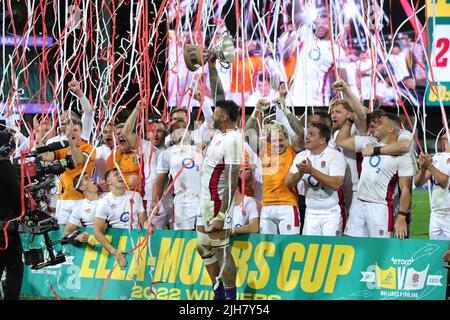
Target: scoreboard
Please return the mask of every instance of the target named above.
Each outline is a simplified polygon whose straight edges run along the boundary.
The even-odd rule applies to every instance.
[[[430,63],[432,65],[428,65],[428,73],[429,87],[426,94],[427,101],[427,105],[434,106],[439,106],[440,102],[439,97],[440,97],[444,106],[450,106],[450,0],[427,0],[427,16],[431,48]]]

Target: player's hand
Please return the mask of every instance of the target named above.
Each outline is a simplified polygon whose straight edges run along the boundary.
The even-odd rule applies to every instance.
[[[72,122],[73,121],[69,120],[65,127],[65,132],[64,132],[70,143],[73,140],[69,138],[69,137],[72,131]]]
[[[33,128],[36,129],[40,126],[38,118],[39,115],[37,113],[33,118]]]
[[[313,169],[312,164],[309,158],[305,159],[307,160],[303,160],[299,165],[298,164],[300,172],[304,173],[311,174],[311,173]]]
[[[212,225],[212,232],[218,232],[223,231],[224,224],[224,220],[214,219],[213,218]]]
[[[208,63],[212,65],[215,65],[217,59],[217,55],[216,50],[215,48],[211,48],[205,51],[209,54],[208,60]]]
[[[125,267],[127,264],[127,262],[122,252],[120,252],[116,250],[113,254],[113,255],[115,259],[119,265],[121,267]]]
[[[159,212],[159,206],[156,210],[154,209],[158,206],[158,202],[154,201],[152,201],[151,206],[152,207],[150,207],[152,211],[155,210],[154,212],[154,216],[158,216],[160,215]]]
[[[398,216],[395,223],[394,227],[395,233],[395,237],[399,239],[403,239],[407,237],[407,229],[406,218],[402,216]]]
[[[365,157],[369,157],[373,155],[374,151],[374,146],[373,144],[369,144],[365,146],[362,150],[362,155]]]
[[[421,153],[419,156],[418,160],[419,166],[420,164],[421,169],[425,170],[429,170],[431,168],[432,164],[432,160],[431,156],[427,153],[428,154]]]
[[[108,192],[109,190],[109,188],[105,180],[101,180],[98,184],[98,186],[102,192]]]
[[[442,257],[442,261],[450,263],[450,250],[447,250]]]
[[[84,242],[83,243],[88,241],[89,237],[89,233],[85,232],[81,234],[80,234],[76,237],[74,239],[80,242]]]
[[[78,82],[74,79],[73,80],[69,82],[69,89],[79,97],[82,97],[83,95],[83,93]]]
[[[338,79],[332,84],[332,88],[336,90],[337,91],[344,92],[344,93],[348,92],[348,86],[345,81],[341,80],[343,79]]]
[[[145,98],[143,99],[138,101],[136,105],[136,110],[140,111],[139,112],[143,110],[145,110]]]

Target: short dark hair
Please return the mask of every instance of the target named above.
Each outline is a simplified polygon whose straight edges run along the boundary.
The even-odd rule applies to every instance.
[[[220,108],[226,111],[232,122],[233,122],[237,121],[239,114],[240,108],[234,101],[230,100],[222,100],[224,101],[219,101],[216,103],[216,107]]]
[[[401,119],[397,114],[391,113],[385,113],[385,114],[381,116],[387,118],[391,121],[395,123],[398,128],[400,128],[402,127],[401,123]]]
[[[325,120],[325,121],[327,124],[327,126],[331,127],[332,125],[332,120],[331,116],[328,112],[324,111],[316,111],[312,114],[314,114]]]
[[[114,171],[118,171],[118,170],[117,168],[113,168],[108,170],[107,171],[105,174],[105,181],[109,178],[110,174]]]
[[[369,125],[371,121],[375,122],[382,116],[386,114],[386,112],[380,109],[377,109],[367,114],[367,122]]]
[[[319,131],[319,136],[326,139],[327,144],[328,143],[331,137],[331,131],[330,127],[324,124],[316,122],[313,122],[309,124],[308,128],[310,127],[314,127],[318,129]]]

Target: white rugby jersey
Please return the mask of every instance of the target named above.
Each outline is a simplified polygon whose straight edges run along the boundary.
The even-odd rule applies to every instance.
[[[331,73],[334,62],[330,40],[321,40],[315,37],[307,25],[300,27],[298,39],[301,43],[298,43],[297,63],[293,77],[294,80],[292,88],[288,96],[288,100],[292,105],[299,106],[324,106],[328,105],[330,97],[330,84],[328,80],[329,74]],[[334,43],[334,56],[338,65],[344,62],[344,49]]]
[[[432,184],[431,201],[430,201],[432,213],[436,213],[440,214],[449,215],[450,213],[450,193],[447,186],[440,186],[433,176],[431,182]],[[446,175],[450,176],[450,153],[446,153],[438,153],[433,156],[433,163],[434,167]]]
[[[209,144],[207,151],[206,156],[203,160],[201,186],[201,194],[202,202],[214,201],[214,214],[217,214],[221,204],[221,201],[226,184],[230,182],[229,177],[225,177],[224,170],[225,165],[234,164],[240,164],[242,155],[242,134],[238,129],[224,133],[217,131]]]
[[[156,147],[152,147],[152,141],[142,140],[142,153],[144,168],[144,199],[149,202],[151,202],[153,197],[153,187],[157,177],[157,169],[156,171],[157,166],[158,158],[163,150],[161,150]]]
[[[169,173],[174,181],[174,191],[175,195],[174,200],[175,203],[179,201],[186,202],[195,202],[200,203],[200,198],[201,190],[200,183],[201,179],[202,151],[200,146],[186,145],[174,145],[160,154],[157,166],[156,173]]]
[[[362,170],[357,193],[357,197],[364,201],[375,203],[385,204],[392,208],[394,188],[397,183],[398,177],[414,176],[414,168],[411,157],[407,155],[395,157],[396,156],[378,155],[377,156],[365,157],[362,164]],[[355,136],[355,147],[358,152],[367,144],[373,143],[374,138],[365,136]]]
[[[248,225],[250,220],[259,217],[257,206],[255,199],[252,197],[244,196],[244,209],[241,202],[235,204],[233,213],[232,224],[233,227],[236,228],[243,226]]]
[[[107,221],[112,228],[138,228],[139,221],[138,220],[138,213],[145,212],[142,199],[139,193],[126,190],[124,194],[121,196],[116,197],[110,192],[105,195],[99,202],[96,207],[95,213],[95,217],[103,219]],[[133,211],[131,211],[131,200],[133,200]]]
[[[73,224],[80,227],[93,226],[95,221],[95,210],[97,206],[101,199],[91,201],[85,198],[86,199],[81,200],[69,217],[69,223]]]
[[[324,174],[330,176],[340,176],[344,177],[346,168],[346,160],[342,153],[327,146],[321,154],[317,155],[313,155],[308,149],[301,152],[296,156],[290,169],[290,173],[295,174],[298,172],[297,165],[308,158],[309,158],[314,168]],[[339,199],[338,192],[320,184],[314,177],[309,174],[305,174],[302,178],[305,187],[306,207],[312,210],[326,210],[339,205]]]
[[[112,151],[109,147],[104,144],[100,145],[95,148],[96,152],[95,163],[95,174],[97,178],[96,180],[97,184],[101,180],[105,180],[106,168],[106,163],[109,156],[111,155]]]

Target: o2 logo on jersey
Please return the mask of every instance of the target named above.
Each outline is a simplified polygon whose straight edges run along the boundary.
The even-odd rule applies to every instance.
[[[379,174],[381,170],[381,168],[379,166],[381,162],[381,156],[379,155],[372,155],[369,160],[369,164],[374,168],[376,169],[376,173]]]
[[[226,224],[231,224],[232,218],[231,216],[228,216],[226,222],[228,223]]]
[[[196,164],[193,158],[184,158],[182,161],[182,163],[183,167],[187,169],[191,169],[195,167],[196,167],[196,171],[199,171],[199,166],[197,165]]]
[[[123,212],[120,217],[120,221],[125,223],[129,221],[130,220],[130,216],[129,212]]]
[[[314,48],[309,51],[308,55],[311,60],[316,61],[320,60],[321,56],[320,50],[318,48]]]
[[[320,188],[320,182],[316,181],[310,174],[307,179],[308,183],[313,189],[317,189]]]

